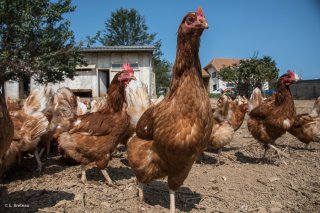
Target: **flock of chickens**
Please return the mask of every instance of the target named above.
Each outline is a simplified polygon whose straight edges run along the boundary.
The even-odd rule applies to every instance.
[[[0,172],[4,173],[10,166],[21,160],[21,155],[26,152],[33,152],[40,172],[42,168],[41,157],[46,148],[49,153],[51,144],[55,142],[60,154],[67,158],[71,158],[80,163],[82,171],[81,181],[86,182],[85,166],[94,162],[100,169],[108,185],[114,185],[105,168],[111,159],[113,152],[120,143],[127,146],[128,160],[137,177],[139,198],[143,201],[143,184],[159,178],[167,177],[170,196],[170,212],[175,212],[175,192],[183,183],[196,159],[208,148],[218,149],[220,154],[223,147],[230,143],[234,134],[241,126],[248,112],[248,128],[253,137],[264,145],[266,152],[269,147],[274,149],[280,154],[284,154],[274,146],[275,140],[288,131],[306,144],[320,140],[320,98],[315,102],[312,112],[306,114],[296,115],[295,107],[290,91],[289,86],[299,78],[291,70],[279,78],[277,85],[277,92],[267,99],[263,98],[259,89],[254,90],[249,100],[240,96],[233,100],[223,94],[218,101],[217,107],[212,109],[201,75],[201,67],[198,53],[200,44],[200,38],[203,31],[208,28],[208,24],[200,7],[196,12],[188,13],[183,19],[178,30],[176,61],[173,67],[172,79],[169,92],[163,99],[152,102],[149,98],[147,91],[147,86],[140,82],[130,83],[136,87],[127,87],[131,81],[135,80],[134,71],[128,64],[124,64],[121,72],[117,73],[110,84],[107,96],[100,101],[92,103],[91,112],[78,100],[69,88],[60,88],[55,93],[47,86],[34,89],[25,101],[22,108],[15,102],[7,100],[7,109],[4,98],[0,96]]]

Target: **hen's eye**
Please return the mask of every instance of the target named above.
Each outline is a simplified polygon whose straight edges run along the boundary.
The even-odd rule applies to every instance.
[[[186,18],[188,19],[186,20],[187,24],[192,24],[194,21],[194,17],[190,16]]]

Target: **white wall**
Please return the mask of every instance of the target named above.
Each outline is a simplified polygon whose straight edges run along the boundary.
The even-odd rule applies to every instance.
[[[73,80],[69,79],[59,83],[53,84],[52,87],[54,91],[61,87],[68,87],[75,90],[78,89],[88,89],[92,90],[92,96],[96,98],[99,94],[98,71],[100,69],[109,69],[109,82],[110,84],[115,74],[121,70],[111,70],[111,63],[139,63],[139,69],[135,71],[135,76],[148,86],[148,90],[152,97],[156,96],[155,85],[155,77],[153,72],[152,63],[152,55],[147,52],[116,52],[112,53],[108,52],[100,52],[98,53],[84,53],[88,65],[96,65],[92,71],[77,71],[81,75],[76,75]],[[19,98],[19,85],[17,82],[13,83],[6,82],[6,87],[8,92],[8,96],[15,98]],[[31,81],[31,90],[38,86],[32,79]]]
[[[6,83],[5,81],[5,86],[6,98],[9,97],[13,98],[14,99],[19,99],[19,83],[15,81],[7,81]]]

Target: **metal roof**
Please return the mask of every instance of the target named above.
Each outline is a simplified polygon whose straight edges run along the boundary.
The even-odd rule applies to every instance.
[[[156,48],[153,46],[105,46],[101,47],[97,47],[81,48],[80,51],[83,52],[120,52],[137,51],[151,51],[151,52],[155,50]]]

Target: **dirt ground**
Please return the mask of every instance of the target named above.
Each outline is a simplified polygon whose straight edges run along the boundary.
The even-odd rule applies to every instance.
[[[250,136],[245,121],[241,128],[237,131],[233,140],[230,145],[224,148],[221,159],[223,164],[219,168],[215,166],[217,154],[213,151],[207,151],[194,165],[183,186],[176,193],[176,204],[177,212],[256,212],[260,213],[273,212],[320,212],[320,143],[312,143],[306,150],[303,144],[292,136],[287,134],[277,140],[277,146],[291,157],[279,159],[274,151],[267,152],[270,163],[260,164],[259,160],[263,152],[262,147]],[[157,180],[144,187],[144,202],[141,207],[137,197],[134,172],[130,168],[126,159],[126,151],[124,147],[120,147],[118,152],[114,156],[107,170],[117,185],[113,187],[107,186],[103,181],[103,176],[97,168],[91,168],[87,170],[87,176],[89,183],[83,185],[80,181],[80,165],[67,163],[64,159],[54,154],[42,158],[45,169],[40,176],[35,175],[36,161],[32,157],[23,160],[21,165],[11,171],[0,186],[0,212],[88,212],[142,212],[168,212],[169,204],[169,195],[166,180]],[[295,101],[298,113],[309,112],[314,101]]]

